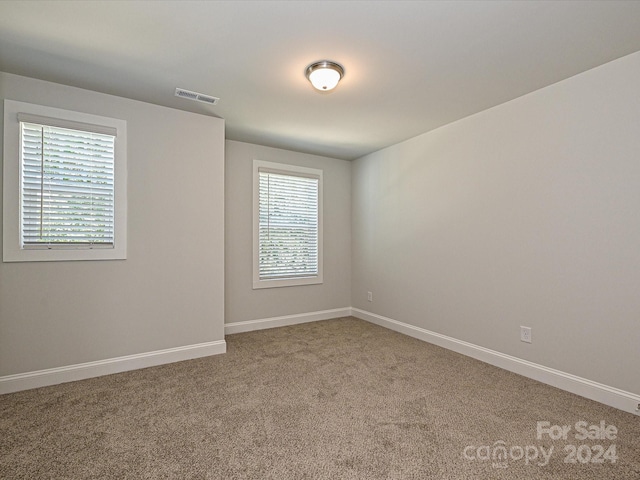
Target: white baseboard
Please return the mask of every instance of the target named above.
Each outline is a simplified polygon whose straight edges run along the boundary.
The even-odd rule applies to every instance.
[[[225,324],[225,334],[239,333],[349,316],[353,316],[400,333],[422,340],[575,394],[639,416],[640,395],[619,389],[476,345],[353,307],[335,309]],[[0,394],[8,393],[143,368],[219,354],[226,353],[226,341],[216,341],[79,364],[0,377]]]
[[[330,319],[342,317],[351,316],[351,307],[345,307],[343,308],[298,314],[284,316],[253,320],[230,323],[225,324],[225,335],[279,327],[293,325],[297,324]]]
[[[0,377],[0,394],[9,393],[95,377],[186,360],[224,353],[226,352],[226,340],[215,341],[119,357],[84,363]]]
[[[635,394],[541,365],[437,333],[356,308],[352,308],[352,316],[375,324],[442,347],[518,374],[604,404],[636,415],[640,415],[637,409],[640,404],[640,395]]]

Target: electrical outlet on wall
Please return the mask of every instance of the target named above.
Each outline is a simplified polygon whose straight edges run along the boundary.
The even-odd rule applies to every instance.
[[[523,341],[521,342],[532,343],[532,330],[530,327],[522,326],[520,327],[521,341]]]
[[[372,292],[368,291],[370,292],[367,292],[367,300],[370,302],[372,302]]]

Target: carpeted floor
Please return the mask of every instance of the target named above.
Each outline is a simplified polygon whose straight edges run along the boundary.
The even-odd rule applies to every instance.
[[[0,396],[0,479],[365,479],[640,479],[640,418],[553,388],[463,356],[353,318],[346,318],[227,336],[228,354]],[[587,427],[604,423],[617,429],[616,439],[611,438],[576,439],[582,420]],[[552,434],[560,430],[555,425],[571,427],[566,439],[537,438],[537,422],[548,422]]]

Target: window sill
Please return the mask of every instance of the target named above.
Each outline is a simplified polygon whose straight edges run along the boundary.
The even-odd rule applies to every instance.
[[[313,276],[315,277],[292,278],[279,279],[261,280],[253,280],[253,290],[259,289],[270,288],[286,287],[308,285],[313,285],[322,284],[323,282],[322,276]]]

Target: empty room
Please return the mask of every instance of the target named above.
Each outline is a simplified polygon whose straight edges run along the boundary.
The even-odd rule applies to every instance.
[[[275,479],[640,479],[640,1],[351,1],[0,0],[1,199],[0,326],[0,479]]]

